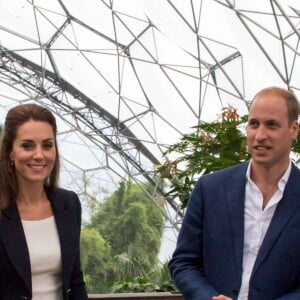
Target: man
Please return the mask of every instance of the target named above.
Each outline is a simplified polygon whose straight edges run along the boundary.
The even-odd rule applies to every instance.
[[[256,94],[250,107],[247,128],[247,143],[251,160],[226,169],[202,176],[195,187],[190,199],[174,253],[169,265],[172,276],[178,288],[187,300],[275,300],[300,300],[300,170],[290,161],[290,151],[292,143],[297,137],[299,129],[298,124],[299,105],[293,94],[279,87],[271,87],[262,90]]]

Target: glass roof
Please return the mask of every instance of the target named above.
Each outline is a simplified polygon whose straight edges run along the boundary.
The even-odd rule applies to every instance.
[[[143,0],[89,0],[85,1],[71,0],[11,0],[0,2],[0,116],[2,121],[8,108],[19,103],[36,102],[48,106],[57,116],[59,127],[59,145],[63,160],[61,180],[63,186],[70,187],[82,195],[102,195],[104,190],[111,190],[120,179],[130,179],[137,183],[148,181],[155,187],[155,192],[148,197],[158,204],[164,199],[166,216],[172,228],[177,228],[182,216],[176,199],[165,199],[157,180],[154,176],[155,165],[160,164],[167,146],[178,142],[182,134],[191,132],[191,128],[201,120],[215,120],[223,107],[234,106],[242,116],[247,113],[248,104],[255,92],[264,87],[274,85],[291,88],[299,97],[299,38],[300,6],[299,1],[277,0],[235,0]]]

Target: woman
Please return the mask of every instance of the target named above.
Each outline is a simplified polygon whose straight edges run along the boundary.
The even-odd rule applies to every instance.
[[[23,104],[15,107],[8,111],[5,122],[0,155],[0,251],[0,299],[66,300],[82,300],[87,299],[87,295],[80,265],[80,253],[79,249],[81,218],[81,207],[77,195],[73,192],[57,188],[57,184],[59,169],[59,157],[56,139],[57,128],[54,116],[48,109],[35,104]]]

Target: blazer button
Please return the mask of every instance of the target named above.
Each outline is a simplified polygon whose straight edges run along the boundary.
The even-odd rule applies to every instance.
[[[28,300],[28,297],[24,296],[22,296],[21,299],[24,300]]]
[[[233,289],[232,292],[234,295],[238,295],[239,291],[235,289]]]

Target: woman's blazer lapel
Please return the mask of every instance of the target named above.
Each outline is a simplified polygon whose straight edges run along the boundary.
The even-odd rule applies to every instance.
[[[19,274],[28,290],[31,294],[31,271],[29,255],[25,237],[18,210],[16,205],[14,204],[3,210],[3,211],[0,217],[0,235],[2,240],[2,244],[5,249],[10,260],[15,269]]]
[[[78,250],[80,231],[80,208],[76,205],[76,201],[73,201],[73,193],[71,194],[66,191],[60,189],[54,193],[48,196],[51,202],[54,214],[59,236],[61,247],[62,262],[63,274],[63,286],[68,288],[74,265],[75,260],[78,254]]]

